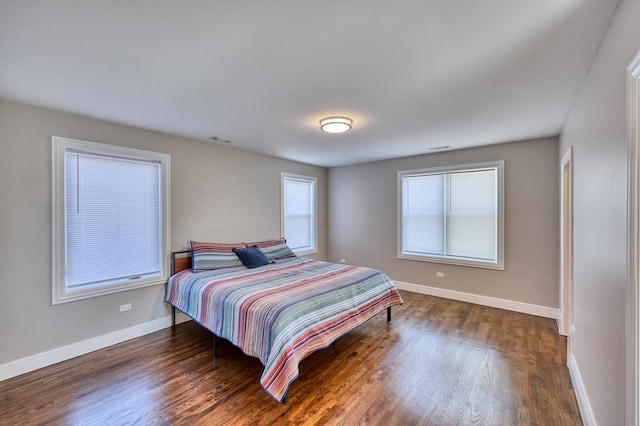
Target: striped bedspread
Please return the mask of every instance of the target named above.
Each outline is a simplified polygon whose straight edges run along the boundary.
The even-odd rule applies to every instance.
[[[260,382],[265,391],[278,401],[282,401],[290,384],[299,374],[298,364],[310,353],[326,347],[338,338],[388,307],[402,302],[401,296],[388,276],[374,269],[330,263],[295,257],[253,269],[238,267],[194,273],[190,270],[182,271],[170,278],[168,283],[167,302],[174,306],[220,337],[227,339],[237,346],[246,354],[258,358],[265,367]]]

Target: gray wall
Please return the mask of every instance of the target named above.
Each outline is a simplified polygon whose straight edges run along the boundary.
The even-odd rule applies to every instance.
[[[556,308],[559,302],[558,276],[559,266],[558,142],[557,137],[539,140],[518,142],[335,168],[329,169],[329,260],[335,262],[344,257],[348,263],[373,267],[385,271],[393,280]],[[502,271],[401,259],[397,259],[397,205],[396,174],[399,170],[490,161],[505,160],[505,270]],[[445,278],[436,278],[436,271],[445,272]]]
[[[564,152],[572,145],[574,149],[574,276],[575,360],[584,384],[584,389],[597,423],[609,425],[624,425],[624,388],[625,342],[624,329],[627,220],[626,83],[625,71],[640,47],[640,0],[621,2],[561,134],[560,153]]]
[[[2,205],[0,211],[0,280],[0,365],[5,363],[167,316],[171,312],[164,302],[164,286],[157,286],[53,306],[51,300],[51,192],[50,135],[54,135],[166,153],[171,155],[171,236],[173,250],[187,248],[190,240],[229,242],[263,240],[280,236],[280,171],[318,177],[319,252],[316,258],[326,258],[326,169],[172,136],[31,106],[0,100],[0,198]],[[119,313],[119,304],[133,303],[133,311]]]

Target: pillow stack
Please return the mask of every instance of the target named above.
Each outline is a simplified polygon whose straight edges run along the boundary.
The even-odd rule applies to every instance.
[[[292,257],[296,257],[296,256],[286,243],[286,239],[282,238],[281,239],[259,242],[253,243],[246,245],[249,247],[256,247],[262,251],[269,260],[273,261]]]
[[[285,238],[280,239],[250,243],[210,243],[191,241],[192,255],[192,268],[193,272],[228,268],[241,266],[243,265],[248,268],[253,268],[269,264],[281,259],[296,257],[295,254],[286,243]]]
[[[234,248],[241,249],[247,247],[241,243],[236,244],[218,243],[207,243],[191,241],[192,253],[192,266],[193,272],[198,272],[208,270],[220,269],[233,267],[242,266],[242,262],[233,251]]]

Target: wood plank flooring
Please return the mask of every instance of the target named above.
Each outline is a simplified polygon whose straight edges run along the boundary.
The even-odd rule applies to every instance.
[[[212,335],[192,321],[14,378],[0,382],[0,425],[75,425],[140,424],[275,425],[581,425],[581,421],[566,364],[566,341],[559,334],[554,320],[402,291],[405,305],[393,308],[393,321],[387,324],[386,311],[338,340],[331,347],[313,354],[300,364],[300,377],[290,386],[288,404],[278,404],[262,390],[259,383],[262,367],[257,359],[246,357],[228,342],[219,341],[217,358],[212,357]]]

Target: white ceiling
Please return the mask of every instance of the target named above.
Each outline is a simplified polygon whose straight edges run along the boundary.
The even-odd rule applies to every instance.
[[[214,136],[232,141],[230,146],[327,167],[426,153],[430,147],[449,145],[452,149],[558,135],[619,0],[326,0],[223,1],[219,0],[112,0],[108,1],[64,0],[0,0],[0,97],[201,140]],[[339,136],[319,131],[318,120],[329,115],[347,115],[354,120],[353,130]]]

